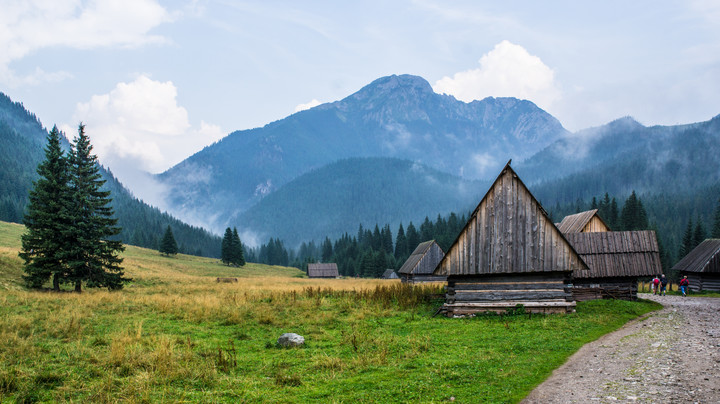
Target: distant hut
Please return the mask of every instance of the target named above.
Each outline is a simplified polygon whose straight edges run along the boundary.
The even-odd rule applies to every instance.
[[[654,231],[637,231],[607,232],[585,232],[569,233],[563,234],[588,266],[589,271],[577,270],[573,274],[573,295],[576,301],[583,301],[595,299],[608,298],[628,300],[637,300],[637,283],[639,278],[658,274],[662,272],[658,243]]]
[[[339,276],[338,268],[336,263],[308,263],[308,278],[338,278]]]
[[[446,276],[433,275],[437,265],[443,258],[445,254],[435,240],[430,240],[419,244],[405,262],[398,272],[400,277],[403,282],[415,283],[424,282],[433,282],[437,281],[442,282],[446,281]]]
[[[522,305],[524,310],[532,312],[573,312],[575,305],[571,291],[572,271],[588,268],[510,166],[509,161],[472,214],[468,222],[433,274],[448,277],[446,300],[443,308],[448,316],[490,311],[500,312]]]
[[[610,229],[597,213],[597,208],[592,210],[583,212],[567,216],[557,226],[560,231],[564,234],[569,233],[594,232],[608,232]]]
[[[688,254],[671,269],[679,271],[682,276],[688,275],[689,286],[692,291],[720,291],[720,239],[706,239]]]
[[[396,272],[392,269],[388,269],[383,273],[382,278],[385,279],[399,279],[399,277]]]

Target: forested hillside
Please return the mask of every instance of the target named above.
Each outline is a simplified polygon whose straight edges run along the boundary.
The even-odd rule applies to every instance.
[[[493,178],[509,158],[523,158],[531,155],[568,133],[556,119],[529,101],[512,98],[490,98],[466,103],[449,96],[435,93],[427,81],[418,76],[402,75],[379,78],[345,99],[306,110],[259,128],[234,132],[215,144],[209,146],[160,175],[158,179],[171,189],[167,202],[179,217],[203,218],[207,225],[218,229],[243,224],[234,219],[263,198],[303,174],[341,159],[356,157],[392,157],[416,161],[438,170],[468,179]]]
[[[37,178],[36,167],[43,160],[47,131],[36,117],[25,109],[22,104],[14,102],[4,94],[0,93],[0,176],[0,220],[18,223],[22,223],[25,208],[28,202],[28,193],[32,186],[32,182]],[[168,224],[172,227],[181,251],[185,253],[215,257],[220,257],[220,238],[203,229],[190,226],[155,208],[137,199],[120,184],[107,169],[101,167],[101,173],[106,181],[105,188],[112,192],[112,205],[122,231],[118,237],[125,242],[143,247],[156,248]],[[68,151],[69,143],[63,138],[63,147]],[[65,134],[72,137],[76,134]]]
[[[336,238],[361,224],[368,226],[377,223],[389,224],[394,229],[402,222],[420,221],[429,214],[444,213],[466,209],[486,191],[487,184],[476,181],[468,181],[407,160],[379,158],[355,158],[343,160],[312,171],[292,181],[277,191],[267,196],[259,203],[238,218],[241,228],[255,232],[262,241],[272,237],[282,239],[288,247],[296,247],[302,241],[321,240],[327,237]]]

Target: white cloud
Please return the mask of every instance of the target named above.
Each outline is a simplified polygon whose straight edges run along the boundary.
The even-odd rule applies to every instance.
[[[199,127],[193,127],[189,122],[187,110],[177,104],[177,90],[173,83],[155,81],[144,75],[129,83],[118,83],[114,89],[106,94],[92,96],[88,102],[78,104],[72,119],[85,123],[94,148],[101,162],[109,167],[124,184],[133,184],[132,179],[138,177],[138,171],[160,172],[181,161],[189,155],[218,140],[224,136],[222,129],[218,126],[201,121]],[[63,129],[73,138],[74,128],[64,124]],[[142,190],[133,189],[139,197],[144,197]],[[150,202],[160,203],[156,200]]]
[[[515,97],[532,101],[543,108],[546,108],[561,97],[554,78],[554,73],[539,57],[531,55],[521,46],[513,44],[506,40],[495,46],[493,50],[482,56],[479,68],[455,73],[452,78],[447,76],[437,81],[433,87],[436,92],[454,95],[457,99],[467,102],[482,99],[489,96],[498,97]]]
[[[296,113],[301,111],[310,109],[316,106],[321,105],[321,102],[316,99],[314,99],[304,104],[300,104],[295,107],[295,111]]]
[[[3,0],[0,5],[0,80],[9,85],[17,85],[31,83],[26,77],[18,77],[8,66],[12,62],[21,59],[37,50],[50,47],[67,47],[77,49],[88,49],[117,46],[124,47],[134,47],[152,43],[162,43],[167,41],[163,37],[149,34],[150,30],[162,23],[171,20],[171,15],[154,0]],[[58,73],[46,73],[52,78],[56,78]]]

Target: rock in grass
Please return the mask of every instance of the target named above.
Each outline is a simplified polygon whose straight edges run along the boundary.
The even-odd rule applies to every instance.
[[[298,347],[304,344],[305,340],[304,337],[295,333],[285,333],[278,338],[277,343],[284,347]]]

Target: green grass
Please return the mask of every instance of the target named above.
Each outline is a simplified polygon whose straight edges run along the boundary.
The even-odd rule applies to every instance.
[[[480,316],[466,319],[450,319],[431,315],[442,302],[432,297],[439,292],[437,285],[412,288],[390,281],[362,280],[314,280],[297,278],[295,269],[255,265],[241,269],[225,267],[214,260],[184,256],[166,258],[153,251],[133,248],[126,251],[127,272],[136,280],[119,293],[91,289],[80,294],[39,292],[10,287],[0,292],[0,401],[175,402],[439,402],[455,397],[458,402],[518,402],[582,345],[659,306],[653,302],[595,301],[578,303],[577,313],[565,315]],[[307,339],[303,348],[286,349],[276,346],[276,339],[284,332],[297,332]],[[1,246],[16,249],[8,261],[18,262],[16,242],[5,233],[7,225],[0,222]],[[10,280],[20,275],[20,265],[1,266],[0,275]],[[238,276],[238,284],[216,284],[216,276]]]

